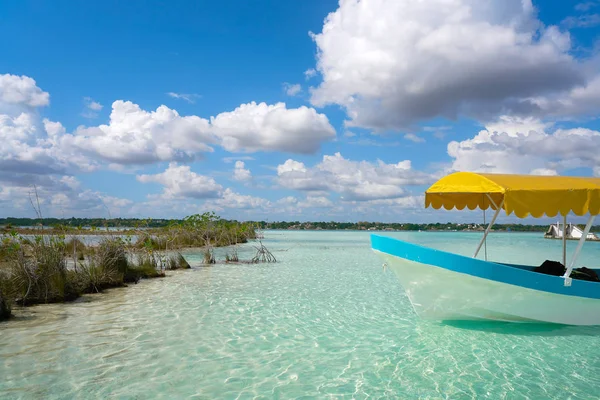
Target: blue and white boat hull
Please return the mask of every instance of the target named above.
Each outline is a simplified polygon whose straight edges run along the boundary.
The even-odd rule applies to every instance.
[[[522,322],[544,322],[574,325],[600,325],[600,283],[573,280],[571,287],[565,287],[563,277],[546,275],[531,271],[528,267],[507,265],[484,261],[423,247],[391,238],[372,235],[372,247],[383,259],[388,268],[395,273],[418,315],[426,319],[447,320],[492,320]]]

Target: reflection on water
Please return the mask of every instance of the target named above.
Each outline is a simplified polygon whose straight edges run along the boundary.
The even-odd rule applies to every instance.
[[[0,325],[0,398],[175,398],[253,398],[339,397],[462,398],[595,398],[600,384],[600,335],[599,328],[479,322],[434,322],[417,319],[393,274],[382,270],[380,259],[370,251],[369,234],[354,232],[285,232],[267,232],[266,243],[281,262],[268,265],[220,265],[199,268],[200,254],[185,254],[197,266],[193,270],[173,272],[165,279],[147,281],[99,295],[89,295],[74,304],[34,306],[19,312],[17,319]],[[553,252],[554,241],[544,241],[537,234],[499,235],[494,244],[511,250],[507,261],[533,263]],[[470,234],[394,233],[399,237],[438,248],[470,253],[480,236]],[[583,259],[597,259],[599,246],[587,246]],[[239,252],[241,258],[248,258],[253,252],[250,243]],[[487,249],[494,257],[494,246],[491,238]],[[218,249],[218,257],[223,259],[226,249]],[[544,247],[544,253],[536,252],[535,247]]]

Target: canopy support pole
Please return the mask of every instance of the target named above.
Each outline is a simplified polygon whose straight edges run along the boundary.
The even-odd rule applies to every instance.
[[[563,225],[562,234],[563,250],[563,254],[562,261],[563,259],[563,264],[566,268],[566,228],[567,218],[566,213],[563,217]]]
[[[504,198],[502,201],[499,206],[497,206],[489,194],[486,194],[491,203],[496,210],[490,223],[487,227],[481,240],[472,258],[476,258],[482,246],[486,239],[488,234],[496,220],[503,206],[504,200]]]
[[[565,281],[565,286],[571,286],[571,281],[570,274],[571,274],[577,259],[585,241],[595,219],[595,215],[590,215],[582,235],[578,242],[578,245],[571,259],[568,267],[564,275]]]

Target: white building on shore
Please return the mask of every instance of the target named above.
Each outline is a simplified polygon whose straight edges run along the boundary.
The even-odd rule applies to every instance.
[[[583,231],[577,226],[571,223],[567,224],[566,229],[562,229],[565,227],[558,222],[555,224],[551,224],[545,234],[543,238],[556,239],[563,239],[563,231],[566,231],[566,240],[578,240],[583,236]],[[590,232],[585,239],[587,240],[597,241],[600,240],[596,234]]]

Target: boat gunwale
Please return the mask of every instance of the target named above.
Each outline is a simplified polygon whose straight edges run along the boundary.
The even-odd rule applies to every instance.
[[[371,234],[371,249],[394,256],[420,263],[430,265],[448,270],[490,280],[549,293],[600,300],[600,282],[596,282],[572,279],[572,286],[564,286],[564,277],[545,274],[503,263],[482,260],[423,246],[391,237],[374,234]]]

